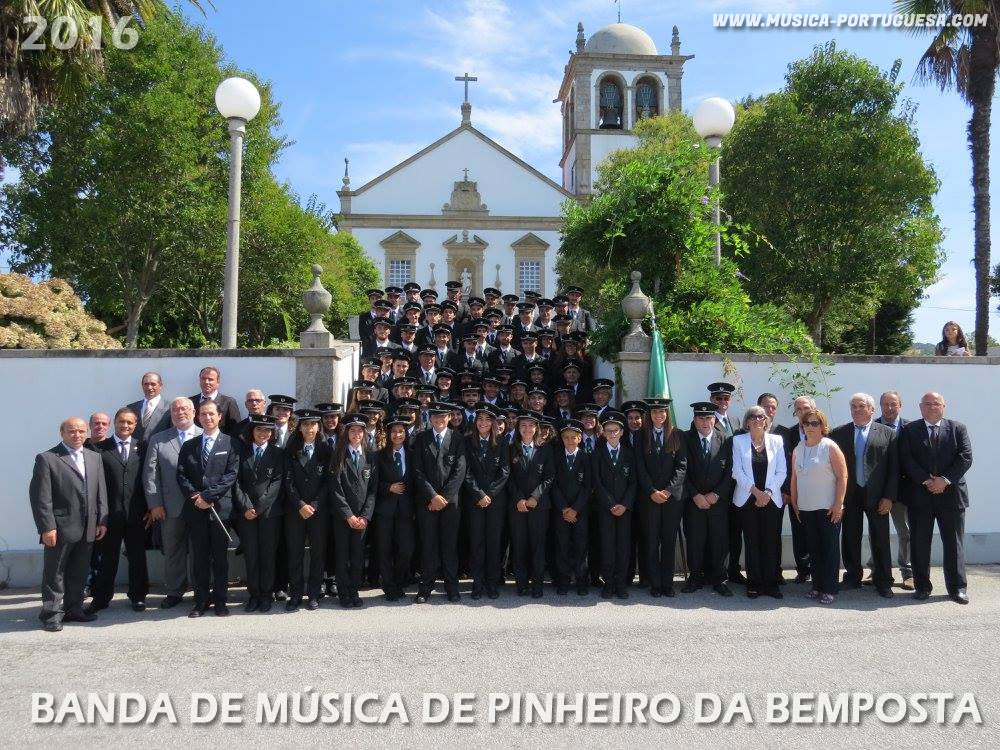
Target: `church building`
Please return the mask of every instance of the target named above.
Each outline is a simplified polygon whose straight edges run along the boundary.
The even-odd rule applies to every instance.
[[[551,298],[557,291],[555,263],[560,240],[562,202],[590,194],[599,162],[610,152],[636,143],[631,129],[638,119],[682,107],[681,84],[684,62],[694,56],[682,56],[676,26],[668,55],[661,55],[650,36],[635,26],[619,23],[602,28],[587,40],[579,23],[575,53],[571,53],[556,100],[562,111],[562,182],[561,186],[474,127],[468,94],[469,74],[455,78],[466,85],[459,127],[355,190],[346,169],[339,195],[341,205],[339,230],[352,233],[382,272],[384,285],[401,286],[412,281],[442,292],[447,280],[463,280],[466,294],[481,294],[484,287],[497,287],[502,293],[536,291]]]

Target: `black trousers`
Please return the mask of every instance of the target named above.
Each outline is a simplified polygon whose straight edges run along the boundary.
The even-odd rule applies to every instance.
[[[624,591],[628,583],[627,570],[631,546],[632,510],[626,510],[622,516],[616,517],[606,509],[597,511],[597,524],[601,540],[601,573],[605,586],[613,586],[616,591]]]
[[[494,498],[489,506],[480,509],[474,502],[467,502],[462,514],[468,516],[469,535],[469,562],[474,591],[497,589],[504,581],[502,562],[504,547],[504,529],[506,518],[505,499],[502,495],[498,498]]]
[[[592,501],[590,509],[590,515],[591,521],[588,525],[588,568],[591,584],[598,587],[601,583],[604,567],[602,561],[602,538],[600,525],[596,520],[601,512]],[[630,561],[633,552],[630,548]]]
[[[227,597],[228,575],[228,539],[211,512],[207,510],[187,517],[194,583],[195,604],[202,607],[209,603],[210,595],[216,604],[225,604]]]
[[[828,509],[827,510],[801,511],[801,525],[809,554],[810,572],[813,590],[833,595],[839,593],[838,576],[840,568],[839,539],[841,531],[841,526],[830,521]]]
[[[911,499],[908,508],[911,537],[911,550],[915,590],[931,592],[930,571],[930,560],[934,526],[936,521],[942,543],[944,576],[947,591],[951,594],[967,587],[964,552],[964,526],[965,508],[955,507],[953,497],[942,502],[928,492],[922,491]]]
[[[741,570],[740,562],[740,558],[743,551],[743,530],[742,515],[739,511],[728,513],[728,555],[727,574],[729,579],[734,579]]]
[[[845,580],[861,583],[863,572],[862,544],[865,516],[868,520],[872,565],[872,574],[877,587],[890,587],[892,582],[892,560],[889,536],[890,514],[879,515],[876,506],[868,504],[865,488],[854,486],[845,499],[842,521],[841,543],[845,574]]]
[[[286,536],[284,532],[284,527],[285,515],[278,516],[279,525],[277,536],[276,563],[275,561],[273,591],[287,591],[290,579],[288,567],[288,554],[286,544]]]
[[[336,576],[338,591],[338,595],[342,600],[346,597],[358,595],[363,579],[363,571],[365,551],[365,540],[367,529],[357,530],[351,528],[340,514],[334,514],[331,519],[336,553]]]
[[[509,512],[509,518],[511,533],[511,543],[515,581],[518,589],[526,588],[530,584],[535,588],[541,588],[544,580],[547,526],[550,509],[539,505],[525,512],[520,512],[513,505]]]
[[[94,543],[94,551],[97,556],[97,571],[91,584],[91,593],[94,605],[107,606],[114,595],[122,545],[124,543],[128,566],[128,598],[133,602],[144,601],[149,591],[149,581],[146,556],[146,532],[142,520],[142,513],[133,513],[127,520],[123,513],[109,516],[106,535],[100,540]]]
[[[54,547],[43,547],[43,565],[41,589],[42,599],[42,609],[38,618],[43,622],[62,622],[64,615],[68,613],[75,615],[81,614],[84,597],[84,590],[89,571],[93,544],[82,540],[77,542],[68,542],[58,541]]]
[[[687,541],[687,552],[688,568],[692,577],[696,577],[703,571],[705,577],[704,582],[713,585],[724,582],[726,578],[726,559],[729,549],[729,528],[730,502],[719,500],[706,510],[699,509],[692,500],[688,499],[685,503],[683,522],[684,531]]]
[[[664,503],[656,503],[647,498],[638,500],[641,525],[645,539],[645,553],[650,586],[654,588],[671,588],[673,580],[678,530],[683,516],[683,502],[678,498],[672,497]]]
[[[321,506],[309,519],[304,519],[298,511],[291,511],[285,514],[284,519],[285,544],[287,552],[287,565],[289,576],[289,595],[292,600],[300,600],[304,592],[310,598],[319,599],[322,593],[324,573],[326,567],[329,543],[331,515]],[[309,562],[308,571],[305,570],[305,545],[308,540],[309,548]]]
[[[637,571],[640,581],[648,583],[649,573],[648,558],[646,552],[646,532],[641,514],[636,512],[632,514],[632,523],[630,545],[630,557],[627,575],[627,580],[631,583],[635,577]]]
[[[241,516],[239,520],[239,531],[246,571],[247,589],[251,598],[271,598],[275,589],[275,575],[278,556],[279,540],[282,527],[282,515],[269,518],[258,518],[254,520],[248,520]]]
[[[794,563],[797,573],[806,574],[810,572],[809,550],[802,524],[786,503],[790,523]],[[779,576],[781,571],[782,549],[781,538],[779,534],[778,545],[778,558]]]
[[[375,534],[382,589],[387,593],[402,590],[407,583],[415,544],[415,521],[411,513],[397,509],[396,513],[389,515],[376,515]],[[412,507],[407,498],[408,510]]]
[[[760,591],[768,591],[777,587],[777,570],[776,551],[781,532],[782,511],[771,501],[761,508],[757,507],[752,497],[739,510],[746,548],[746,574],[749,589]]]
[[[440,511],[428,511],[425,501],[418,501],[416,511],[422,551],[422,569],[419,590],[422,595],[429,595],[437,580],[439,566],[442,571],[446,591],[458,593],[458,542],[460,511],[456,503],[450,502]]]
[[[552,522],[555,538],[555,557],[556,583],[565,586],[574,585],[579,586],[589,584],[587,571],[586,558],[590,535],[588,512],[578,513],[577,520],[572,524],[563,519],[561,510],[553,510]]]

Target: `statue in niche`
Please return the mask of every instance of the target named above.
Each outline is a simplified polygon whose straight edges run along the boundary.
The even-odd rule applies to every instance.
[[[464,267],[459,278],[462,285],[462,290],[463,298],[468,298],[472,293],[472,277],[469,267]]]

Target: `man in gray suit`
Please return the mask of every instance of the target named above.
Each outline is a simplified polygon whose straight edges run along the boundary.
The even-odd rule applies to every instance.
[[[55,632],[62,630],[62,622],[90,622],[97,616],[83,611],[84,590],[94,541],[102,539],[106,532],[108,509],[107,493],[102,460],[99,454],[83,447],[87,434],[87,423],[80,417],[71,417],[60,425],[61,442],[49,450],[37,455],[29,488],[29,498],[40,541],[43,545],[42,610],[39,616],[46,631]]]
[[[202,429],[194,424],[194,406],[190,398],[180,397],[170,403],[171,427],[152,436],[149,441],[143,473],[143,483],[151,519],[161,522],[163,551],[165,560],[165,580],[167,595],[160,605],[163,609],[171,608],[182,601],[187,582],[188,534],[186,523],[182,516],[182,510],[188,499],[177,484],[177,461],[181,446],[187,440],[202,434]]]
[[[910,558],[910,534],[908,520],[908,512],[904,493],[906,489],[906,479],[902,467],[902,460],[900,460],[900,478],[898,502],[893,503],[890,515],[897,535],[898,547],[897,561],[902,579],[901,589],[913,591],[915,586]],[[902,407],[901,398],[898,392],[890,390],[883,393],[880,398],[881,416],[874,421],[892,428],[897,436],[897,441],[903,427],[910,421],[900,416]],[[863,583],[874,585],[873,572]],[[870,557],[867,566],[873,570],[873,563]]]
[[[170,427],[170,406],[162,395],[162,378],[157,372],[145,372],[141,379],[141,388],[145,398],[127,405],[140,417],[132,437],[139,442],[147,441],[152,436]]]

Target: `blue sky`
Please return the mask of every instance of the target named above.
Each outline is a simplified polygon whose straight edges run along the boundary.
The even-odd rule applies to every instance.
[[[552,178],[559,181],[560,121],[558,105],[553,103],[570,50],[575,47],[576,23],[582,20],[587,35],[617,19],[613,0],[562,0],[554,3],[531,0],[368,0],[314,0],[288,4],[269,0],[215,0],[216,10],[184,12],[213,32],[232,61],[272,82],[275,98],[281,102],[285,133],[294,141],[276,170],[303,197],[315,193],[331,208],[337,208],[345,155],[350,157],[352,184],[358,186],[457,126],[463,86],[452,79],[466,71],[480,78],[470,90],[473,124]],[[679,27],[683,53],[696,55],[684,68],[684,109],[690,112],[707,95],[733,99],[780,89],[788,62],[808,55],[814,45],[834,39],[839,47],[866,57],[885,70],[901,57],[905,94],[917,104],[916,122],[924,155],[934,167],[942,184],[935,205],[946,231],[947,262],[916,317],[916,340],[937,341],[944,321],[953,317],[968,331],[973,323],[971,168],[965,133],[969,110],[956,95],[911,82],[916,63],[930,39],[900,30],[725,30],[712,28],[713,12],[890,12],[891,2],[792,0],[622,0],[622,21],[642,27],[663,51],[668,49],[673,24]],[[1000,329],[1000,319],[995,312],[990,322],[995,337]],[[1000,150],[1000,139],[994,127],[994,153]]]

